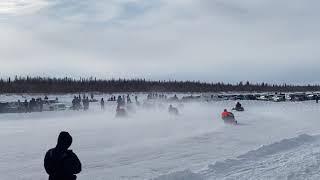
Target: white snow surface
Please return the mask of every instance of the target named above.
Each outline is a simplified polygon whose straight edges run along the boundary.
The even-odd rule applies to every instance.
[[[148,109],[136,108],[135,112],[131,112],[129,118],[115,118],[115,104],[108,102],[105,111],[100,110],[99,103],[92,103],[88,112],[76,111],[11,114],[0,114],[0,179],[7,180],[46,180],[48,177],[43,167],[43,159],[47,150],[55,146],[58,134],[63,130],[69,131],[73,138],[72,150],[77,154],[82,162],[83,170],[78,176],[79,180],[136,179],[176,180],[211,179],[320,179],[320,143],[319,128],[320,122],[319,115],[320,105],[313,102],[284,102],[278,103],[254,101],[242,101],[246,112],[235,112],[235,116],[240,123],[238,126],[225,125],[220,118],[221,111],[225,108],[229,109],[235,105],[235,101],[220,101],[218,102],[204,102],[177,104],[181,115],[176,117],[170,116],[167,112],[167,104],[163,104],[164,108]],[[20,95],[0,96],[0,101],[23,99]],[[70,103],[73,95],[58,95],[60,100]],[[103,96],[107,99],[107,95],[100,95],[96,97],[98,99]],[[146,96],[140,94],[141,98]]]

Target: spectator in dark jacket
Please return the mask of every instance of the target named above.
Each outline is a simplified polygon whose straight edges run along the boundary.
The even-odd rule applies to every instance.
[[[77,156],[72,150],[68,150],[72,143],[72,139],[71,135],[67,132],[62,131],[59,135],[58,140],[56,147],[51,149],[46,153],[44,161],[44,166],[46,171],[49,175],[49,180],[76,180],[77,178],[76,174],[80,173],[81,171],[81,163]]]

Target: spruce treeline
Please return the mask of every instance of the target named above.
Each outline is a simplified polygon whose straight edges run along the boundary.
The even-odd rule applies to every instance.
[[[249,82],[233,84],[226,84],[221,82],[215,83],[208,83],[197,81],[157,81],[141,79],[109,79],[109,80],[93,78],[94,77],[77,79],[68,77],[62,78],[40,77],[20,77],[16,76],[15,78],[0,78],[0,93],[67,93],[90,92],[116,93],[119,92],[234,92],[238,91],[247,92],[295,92],[316,91],[320,91],[320,85],[298,85],[278,84],[258,83],[254,84]]]

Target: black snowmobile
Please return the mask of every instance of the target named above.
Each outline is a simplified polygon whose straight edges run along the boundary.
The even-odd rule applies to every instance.
[[[236,107],[232,108],[232,110],[239,111],[241,112],[245,110],[244,109],[241,105],[241,107]]]

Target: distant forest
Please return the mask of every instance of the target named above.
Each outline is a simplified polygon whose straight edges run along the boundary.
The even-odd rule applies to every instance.
[[[240,92],[295,92],[316,91],[320,91],[320,85],[300,85],[278,84],[258,83],[254,84],[249,82],[241,82],[234,84],[227,84],[222,82],[214,83],[209,83],[197,81],[159,81],[140,79],[99,79],[91,77],[92,78],[82,78],[76,79],[67,77],[63,78],[39,77],[20,77],[16,76],[15,78],[0,78],[0,93],[68,93],[91,92],[116,93],[119,92]]]

